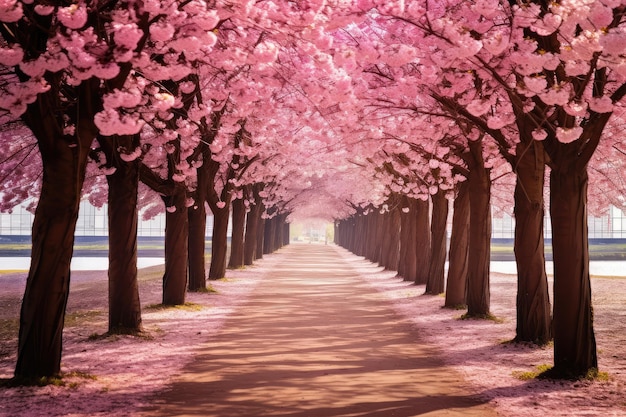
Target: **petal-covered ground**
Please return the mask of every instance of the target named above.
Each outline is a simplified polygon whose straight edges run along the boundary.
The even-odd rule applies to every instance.
[[[140,285],[145,333],[143,337],[123,336],[101,337],[106,331],[106,272],[74,272],[65,331],[62,369],[66,374],[63,386],[0,388],[0,416],[138,416],[142,407],[149,406],[155,392],[159,392],[193,360],[196,347],[220,332],[225,320],[254,290],[261,280],[271,280],[276,271],[275,266],[289,261],[289,251],[283,250],[267,256],[253,267],[227,271],[227,279],[209,283],[216,293],[190,293],[184,308],[162,309],[158,307],[161,294],[161,267],[142,269]],[[621,416],[626,415],[626,320],[626,280],[618,278],[594,278],[592,282],[594,297],[595,325],[601,371],[608,373],[605,381],[553,381],[525,380],[522,375],[535,371],[537,366],[552,363],[552,349],[508,343],[515,335],[515,276],[494,273],[491,277],[491,309],[498,321],[459,320],[463,311],[443,309],[443,297],[423,295],[425,287],[403,282],[390,272],[330,244],[327,249],[336,251],[354,271],[356,278],[366,282],[400,314],[413,320],[417,334],[435,347],[445,362],[458,370],[484,399],[490,400],[501,416]],[[4,326],[15,325],[25,274],[1,274],[0,317]],[[0,340],[0,378],[11,378],[15,361],[15,337]]]

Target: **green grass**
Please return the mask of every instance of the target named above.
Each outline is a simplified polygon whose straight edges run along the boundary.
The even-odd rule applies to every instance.
[[[36,386],[42,387],[51,385],[61,387],[68,387],[74,389],[80,385],[80,381],[68,381],[68,379],[97,380],[95,375],[80,371],[74,371],[66,373],[62,373],[56,376],[43,377],[21,378],[0,379],[0,387]]]
[[[83,324],[91,319],[97,318],[104,315],[104,311],[94,310],[88,310],[84,311],[79,311],[75,312],[67,313],[65,317],[65,327],[73,327],[78,326]]]
[[[513,371],[512,375],[517,379],[524,381],[532,380],[538,378],[539,376],[552,368],[552,366],[547,364],[536,365],[534,370],[530,371]]]
[[[152,304],[146,306],[146,309],[151,310],[158,310],[177,309],[187,311],[199,311],[205,308],[201,305],[196,303],[186,302],[185,303],[177,305]]]
[[[19,318],[9,318],[7,319],[0,319],[0,339],[4,340],[8,340],[17,336],[19,329]]]
[[[502,323],[505,321],[504,320],[495,316],[490,313],[487,314],[471,315],[468,312],[460,317],[461,320],[487,320],[492,321],[496,323]]]

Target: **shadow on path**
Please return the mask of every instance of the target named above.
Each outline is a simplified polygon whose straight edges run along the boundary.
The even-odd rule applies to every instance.
[[[490,405],[481,403],[469,390],[458,374],[443,366],[433,350],[419,341],[418,331],[392,311],[370,287],[356,276],[354,272],[337,254],[333,246],[295,244],[282,249],[270,273],[247,302],[228,320],[220,333],[201,347],[193,362],[184,368],[182,375],[172,382],[168,390],[159,394],[142,416],[199,416],[232,417],[282,416],[289,417],[354,416],[496,416]]]

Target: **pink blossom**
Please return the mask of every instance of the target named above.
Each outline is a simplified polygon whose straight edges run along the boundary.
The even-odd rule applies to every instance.
[[[107,94],[103,97],[103,101],[104,107],[110,109],[124,107],[129,108],[133,108],[139,105],[141,102],[142,97],[140,91],[135,89],[129,90],[124,90],[114,89],[113,91]]]
[[[117,168],[115,167],[109,167],[103,166],[99,168],[102,174],[107,176],[112,175],[116,172]]]
[[[593,111],[597,113],[608,113],[613,111],[614,106],[612,101],[610,97],[606,96],[600,97],[593,97],[589,99],[589,108]]]
[[[127,154],[123,152],[120,152],[119,155],[122,160],[126,162],[130,162],[135,160],[140,157],[142,153],[141,148],[137,147],[131,153]]]
[[[167,205],[166,210],[169,213],[173,213],[177,211],[177,210],[176,206],[168,206]]]
[[[547,137],[547,133],[544,129],[538,128],[540,129],[536,129],[532,132],[532,136],[534,140],[541,141],[545,140]]]
[[[605,6],[601,2],[595,1],[591,6],[591,10],[589,14],[589,19],[593,25],[597,28],[602,28],[606,27],[610,25],[613,19],[613,12],[610,7]]]
[[[116,44],[121,47],[132,50],[136,49],[138,43],[143,36],[143,32],[138,28],[136,24],[132,23],[123,24],[117,23],[113,23],[113,37]]]
[[[547,80],[542,76],[531,77],[529,76],[524,76],[523,80],[525,85],[528,90],[536,94],[543,92],[547,87]]]
[[[490,129],[498,130],[514,122],[514,119],[509,116],[501,114],[495,115],[487,118],[487,124]]]
[[[573,142],[578,139],[583,132],[583,128],[578,126],[571,128],[565,128],[557,127],[556,131],[556,135],[558,140],[563,143],[569,143]]]
[[[499,0],[477,0],[472,7],[474,11],[489,19],[496,15],[500,10]]]
[[[222,201],[218,201],[220,202],[216,202],[218,203],[216,204],[219,209],[223,209],[226,205],[226,203]]]
[[[173,37],[175,33],[175,29],[172,25],[164,21],[160,21],[152,25],[151,25],[149,30],[150,32],[151,39],[156,42],[164,42],[169,40]]]
[[[478,117],[483,115],[488,112],[491,108],[491,104],[489,100],[478,99],[473,101],[467,105],[467,111],[474,116]]]
[[[87,22],[88,15],[87,10],[85,4],[73,4],[67,7],[63,7],[58,9],[57,16],[58,20],[65,26],[71,29],[79,29],[83,27]]]
[[[172,180],[176,182],[184,182],[186,178],[186,177],[184,174],[180,173],[176,173],[172,175]]]
[[[139,133],[144,125],[143,121],[139,119],[139,116],[134,114],[130,115],[127,114],[121,115],[113,109],[107,109],[106,110],[96,113],[94,120],[95,125],[97,126],[103,136],[120,135],[130,135]]]
[[[54,6],[39,4],[38,4],[34,6],[34,11],[38,14],[42,16],[47,16],[53,13],[54,11]]]
[[[557,87],[554,87],[538,95],[544,103],[548,105],[558,105],[562,106],[568,103],[570,95],[568,89],[564,88]]]
[[[106,80],[115,78],[119,74],[120,68],[118,64],[111,62],[103,64],[98,63],[92,68],[92,72],[95,77],[100,78]]]
[[[14,45],[8,48],[0,47],[0,65],[11,67],[18,65],[22,61],[24,57],[23,50],[20,45]]]
[[[267,41],[259,43],[254,49],[253,54],[256,63],[264,64],[271,63],[275,61],[278,55],[279,50],[277,45],[272,42]]]
[[[565,65],[565,69],[567,76],[573,76],[584,75],[588,73],[590,69],[589,61],[577,60],[568,60]]]
[[[509,39],[504,33],[497,32],[487,36],[483,38],[483,48],[493,55],[498,55],[502,53],[509,48]]]
[[[583,117],[587,114],[587,108],[588,107],[586,102],[578,101],[571,101],[562,107],[568,114],[572,116]]]
[[[599,42],[602,47],[605,54],[618,56],[624,53],[624,46],[626,43],[626,28],[622,26],[615,28],[611,28],[608,32],[604,34],[600,37]]]
[[[16,22],[21,19],[23,15],[23,11],[21,3],[16,0],[0,0],[0,21],[8,23]]]
[[[158,93],[154,95],[154,99],[152,102],[152,104],[157,111],[165,111],[170,109],[175,103],[175,97],[168,93]]]
[[[549,13],[547,13],[542,20],[536,20],[534,24],[531,25],[531,29],[535,31],[538,35],[543,36],[548,36],[555,32],[558,29],[562,22],[562,18],[560,15]]]

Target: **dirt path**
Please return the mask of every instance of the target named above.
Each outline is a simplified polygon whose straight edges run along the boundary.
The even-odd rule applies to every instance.
[[[331,246],[311,245],[290,245],[282,263],[276,263],[273,273],[259,285],[247,303],[228,319],[221,333],[201,346],[195,359],[171,385],[168,391],[156,394],[151,407],[143,411],[142,416],[198,416],[233,417],[288,416],[293,417],[386,416],[496,416],[491,407],[479,401],[456,372],[444,367],[432,348],[420,342],[418,331],[392,311],[377,292],[359,279],[356,274]]]

